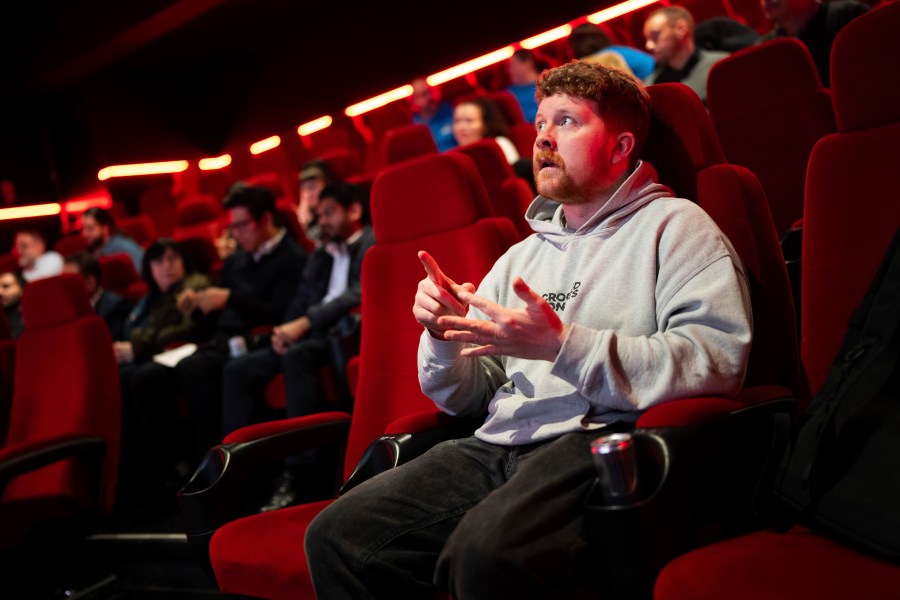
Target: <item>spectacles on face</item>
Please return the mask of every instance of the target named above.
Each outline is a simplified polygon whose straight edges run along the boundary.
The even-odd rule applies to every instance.
[[[243,230],[249,225],[254,222],[252,219],[246,219],[238,221],[231,223],[227,227],[229,231],[234,232],[238,230]]]

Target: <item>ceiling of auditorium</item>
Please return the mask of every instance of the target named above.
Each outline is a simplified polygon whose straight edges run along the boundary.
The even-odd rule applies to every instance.
[[[443,3],[405,2],[368,3],[284,0],[92,0],[83,2],[36,0],[4,4],[0,8],[0,76],[3,82],[0,97],[0,173],[12,171],[21,151],[41,157],[56,179],[67,180],[69,170],[93,170],[97,163],[157,160],[199,154],[215,155],[236,139],[252,141],[401,85],[420,75],[424,76],[613,4],[610,0],[543,3],[506,0],[458,0]]]

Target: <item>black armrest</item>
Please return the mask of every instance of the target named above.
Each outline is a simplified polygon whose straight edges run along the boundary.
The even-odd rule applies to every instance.
[[[628,503],[609,504],[601,495],[596,481],[585,501],[587,531],[605,598],[650,598],[656,575],[663,566],[678,555],[705,544],[760,527],[752,512],[753,492],[768,454],[773,414],[795,411],[795,400],[784,398],[749,406],[694,425],[634,430],[638,470],[638,491]]]
[[[8,446],[0,450],[0,496],[9,482],[21,475],[62,460],[78,457],[86,457],[96,462],[98,467],[102,456],[106,448],[106,441],[101,437],[77,434],[71,434],[36,441]]]
[[[381,436],[368,446],[353,472],[341,488],[340,495],[380,473],[405,463],[422,454],[435,445],[443,441],[470,436],[484,420],[480,417],[475,419],[459,419],[451,423],[411,433],[401,433]]]
[[[188,539],[198,558],[208,566],[208,551],[209,541],[215,531],[225,523],[257,512],[259,507],[247,502],[246,485],[260,468],[284,457],[312,448],[328,448],[334,450],[336,463],[334,489],[338,487],[350,422],[349,415],[324,421],[304,418],[294,419],[295,427],[263,437],[219,445],[209,450],[192,478],[177,494],[179,505]],[[303,426],[304,419],[312,422],[307,426]]]

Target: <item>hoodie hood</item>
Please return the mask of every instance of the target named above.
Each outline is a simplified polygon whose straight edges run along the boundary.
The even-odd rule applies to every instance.
[[[611,196],[603,206],[577,230],[573,232],[563,226],[563,205],[557,201],[538,195],[526,211],[525,218],[532,229],[553,244],[563,246],[574,236],[584,236],[598,231],[616,227],[627,217],[643,206],[660,197],[670,197],[674,195],[671,189],[657,182],[657,174],[653,166],[644,161],[638,161],[633,172]]]

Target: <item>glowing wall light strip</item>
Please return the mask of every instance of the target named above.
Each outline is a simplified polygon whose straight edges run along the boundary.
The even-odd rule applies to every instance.
[[[629,0],[622,3],[590,15],[587,18],[588,21],[595,24],[599,24],[605,22],[659,1],[660,0]]]
[[[314,120],[303,124],[298,127],[297,132],[300,136],[306,136],[329,127],[333,121],[331,116],[324,116]]]
[[[116,177],[121,177],[160,174],[183,172],[189,168],[189,163],[185,160],[173,161],[110,166],[102,169],[98,172],[98,179],[102,181]]]
[[[58,215],[61,211],[61,206],[57,203],[46,204],[8,208],[0,209],[0,220],[7,220],[34,217]]]
[[[524,40],[520,43],[520,46],[525,49],[533,49],[561,38],[569,36],[572,30],[572,26],[567,24],[537,35]]]
[[[280,136],[275,135],[251,144],[249,150],[252,155],[257,155],[275,148],[279,146],[281,142]]]
[[[434,86],[456,78],[490,65],[510,58],[514,52],[514,47],[510,45],[501,49],[463,63],[427,77],[426,81],[429,85]]]
[[[108,209],[112,207],[112,198],[107,194],[101,193],[82,197],[67,201],[63,203],[63,210],[68,213],[80,213],[85,211],[92,207],[96,207]]]
[[[401,87],[382,94],[351,106],[345,110],[345,114],[350,117],[354,117],[370,111],[385,105],[391,102],[411,96],[413,92],[412,86],[408,84]]]
[[[220,156],[211,158],[204,158],[199,160],[198,165],[199,169],[205,171],[222,169],[230,165],[232,161],[232,158],[230,154],[225,154]]]

